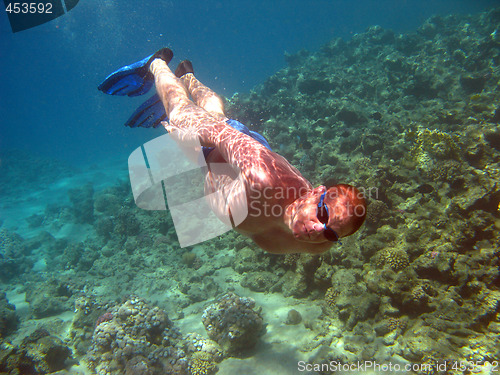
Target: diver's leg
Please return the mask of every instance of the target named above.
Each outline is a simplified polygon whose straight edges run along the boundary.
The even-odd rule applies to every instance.
[[[230,126],[239,131],[253,138],[258,141],[270,150],[272,150],[265,137],[260,134],[250,130],[244,125],[234,120],[228,120],[224,113],[224,107],[223,100],[214,92],[209,88],[201,83],[194,75],[194,71],[191,63],[189,60],[185,60],[180,63],[175,71],[176,77],[179,77],[196,104],[207,111],[215,117],[223,121],[227,121]]]
[[[166,63],[159,59],[155,59],[150,66],[150,70],[153,74],[155,78],[155,82],[157,93],[163,102],[167,116],[171,120],[174,116],[173,112],[190,105],[194,105],[189,99],[189,93],[182,83],[172,72]]]
[[[204,109],[212,114],[225,119],[223,100],[213,91],[211,89],[204,85],[195,77],[191,62],[187,60],[185,60],[180,63],[175,72],[176,76],[179,77],[191,96],[196,105]]]
[[[176,136],[182,142],[189,142],[196,141],[201,142],[202,146],[212,147],[217,143],[222,132],[231,127],[218,115],[211,113],[192,102],[189,98],[187,90],[182,81],[174,75],[165,62],[160,59],[156,59],[151,63],[150,70],[155,77],[155,82],[157,93],[163,104],[169,120],[169,124],[163,123],[168,132],[176,131]]]
[[[187,89],[196,104],[207,111],[215,115],[221,116],[224,118],[226,117],[224,111],[224,105],[222,99],[214,92],[209,88],[201,83],[194,75],[193,73],[188,73],[181,77],[182,82]]]

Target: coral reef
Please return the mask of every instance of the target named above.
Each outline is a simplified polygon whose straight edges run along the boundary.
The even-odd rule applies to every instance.
[[[250,289],[251,290],[261,292],[271,290],[274,285],[278,282],[280,275],[276,275],[275,273],[267,271],[261,271],[259,272],[252,272],[246,273],[241,282],[241,285]]]
[[[200,335],[193,333],[191,333],[185,336],[185,347],[187,352],[191,353],[200,352],[204,352],[210,355],[212,359],[216,362],[220,362],[224,358],[224,354],[222,349],[219,344],[214,341],[210,339],[205,338]]]
[[[409,266],[410,263],[408,255],[405,250],[401,248],[396,247],[394,248],[389,248],[383,251],[379,256],[377,260],[377,265],[384,265],[384,264],[388,265],[391,269],[395,271],[399,271]]]
[[[123,303],[114,307],[98,320],[92,338],[92,344],[87,356],[87,361],[91,369],[98,374],[118,373],[123,374],[186,374],[188,363],[182,345],[180,334],[175,328],[165,312],[157,307],[151,307],[144,301],[136,297],[131,297]]]
[[[260,336],[265,333],[265,326],[260,311],[254,309],[255,305],[255,301],[250,298],[240,297],[233,293],[229,292],[205,309],[203,313],[202,320],[209,337],[220,345],[223,349],[226,355],[238,355],[254,347]]]
[[[0,231],[0,281],[5,282],[11,281],[22,274],[28,271],[33,266],[33,262],[28,258],[29,250],[26,246],[24,239],[16,233],[3,228]]]
[[[430,170],[437,164],[445,160],[452,159],[459,159],[461,154],[461,149],[458,143],[459,141],[459,137],[436,129],[430,130],[426,128],[415,131],[408,131],[406,134],[407,139],[413,142],[410,151],[418,167],[424,171],[428,172]]]
[[[192,355],[189,361],[189,375],[212,375],[214,374],[219,370],[211,354],[204,352],[200,351],[192,354]]]
[[[15,306],[9,303],[6,296],[5,292],[0,292],[0,338],[8,335],[16,331],[18,327],[19,323],[19,319],[15,311]]]
[[[26,291],[26,300],[30,305],[31,312],[35,318],[41,318],[59,314],[64,311],[68,310],[71,304],[69,300],[72,294],[71,288],[66,284],[56,279],[52,279],[46,282],[29,284]]]
[[[58,338],[49,334],[45,329],[38,329],[30,335],[24,338],[22,342],[18,347],[3,341],[0,353],[0,372],[5,373],[18,373],[38,375],[53,373],[57,371],[65,369],[67,366],[66,361],[71,358],[72,353],[70,349]]]
[[[92,184],[89,183],[81,187],[68,190],[68,196],[70,201],[72,205],[73,214],[76,221],[80,223],[92,223],[94,220],[94,198],[93,200],[94,190]]]
[[[112,313],[106,311],[111,308],[110,303],[101,303],[91,296],[81,295],[75,299],[74,306],[74,315],[69,336],[69,341],[77,354],[81,356],[85,355],[90,348],[92,343],[92,339],[95,328],[101,323],[111,317],[113,317]]]

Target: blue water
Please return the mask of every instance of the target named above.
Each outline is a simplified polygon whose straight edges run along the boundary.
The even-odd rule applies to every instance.
[[[257,1],[168,1],[150,0],[142,1],[82,0],[71,12],[51,22],[13,35],[3,8],[0,17],[0,75],[2,86],[0,96],[1,129],[0,150],[24,149],[60,159],[75,165],[101,162],[107,159],[117,158],[125,161],[130,152],[141,144],[161,134],[164,130],[128,129],[122,125],[142,99],[108,97],[97,91],[96,86],[113,70],[149,55],[160,47],[169,46],[175,53],[173,67],[182,59],[192,59],[199,78],[218,92],[228,97],[234,93],[248,91],[285,65],[284,52],[294,53],[302,49],[314,51],[333,38],[340,37],[347,39],[375,24],[401,32],[415,29],[432,14],[475,13],[498,5],[498,1],[488,0],[460,1],[456,0],[436,1],[423,0],[359,1]]]

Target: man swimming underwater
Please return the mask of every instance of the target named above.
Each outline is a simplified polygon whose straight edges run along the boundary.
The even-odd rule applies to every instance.
[[[233,209],[246,205],[249,214],[235,229],[240,233],[251,238],[263,249],[271,253],[321,253],[329,249],[333,243],[356,232],[364,221],[366,214],[366,203],[361,193],[353,186],[342,184],[329,187],[321,186],[315,188],[283,157],[272,151],[262,135],[248,130],[244,125],[225,117],[223,103],[219,96],[195,78],[192,64],[186,60],[180,63],[174,74],[167,65],[174,55],[170,49],[164,48],[153,55],[138,62],[120,69],[106,78],[98,88],[107,94],[135,96],[145,94],[155,84],[158,93],[141,106],[127,122],[128,126],[155,127],[162,123],[168,132],[174,132],[180,144],[191,144],[197,138],[204,148],[204,153],[208,167],[205,183],[206,194],[217,191],[224,191],[227,202],[210,201],[210,206],[217,216],[232,215],[229,206]],[[209,168],[211,163],[228,163],[240,171],[236,181],[226,173],[217,173]],[[169,123],[161,121],[168,117]]]

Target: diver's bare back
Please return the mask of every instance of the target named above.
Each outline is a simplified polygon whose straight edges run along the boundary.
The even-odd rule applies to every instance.
[[[299,197],[311,191],[312,187],[296,168],[280,155],[271,151],[257,141],[225,124],[220,124],[205,128],[208,131],[219,133],[217,137],[210,136],[215,148],[208,156],[207,161],[208,165],[215,163],[228,163],[241,171],[236,181],[224,174],[221,175],[211,171],[207,176],[206,187],[209,193],[219,190],[229,199],[225,204],[215,204],[211,202],[215,213],[222,216],[230,214],[233,209],[245,205],[248,209],[248,214],[243,222],[236,227],[237,231],[251,238],[266,251],[275,253],[310,252],[322,252],[331,247],[331,243],[311,243],[297,240],[288,226],[285,222],[284,217],[287,207]]]

